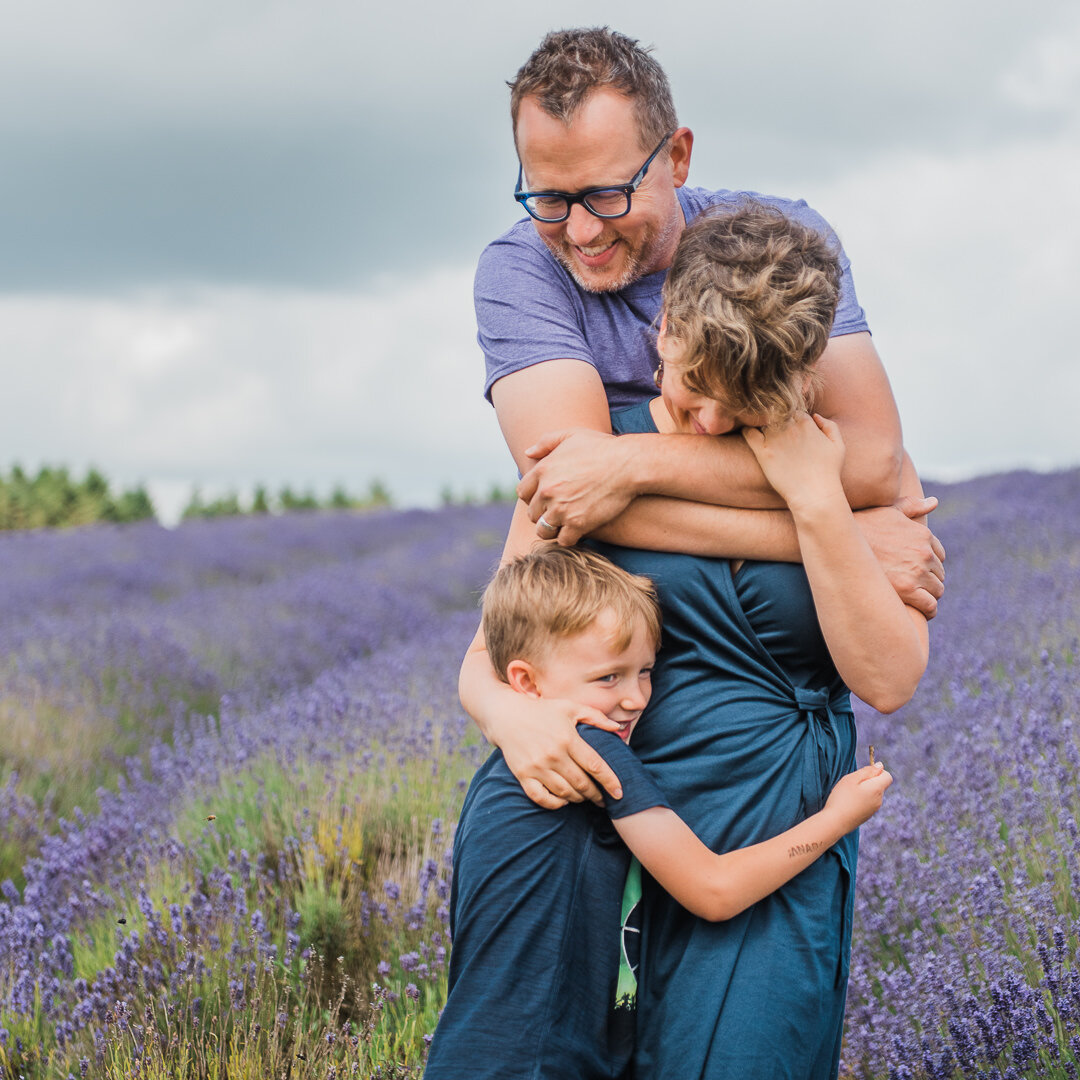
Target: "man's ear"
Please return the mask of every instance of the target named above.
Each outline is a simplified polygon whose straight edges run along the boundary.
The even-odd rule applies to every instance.
[[[679,127],[671,138],[669,151],[672,169],[673,183],[676,188],[683,186],[687,180],[692,152],[693,140],[693,133],[688,127]]]
[[[540,691],[537,681],[537,672],[533,665],[527,661],[519,659],[514,659],[508,664],[506,674],[509,685],[517,692],[533,697],[541,697]]]

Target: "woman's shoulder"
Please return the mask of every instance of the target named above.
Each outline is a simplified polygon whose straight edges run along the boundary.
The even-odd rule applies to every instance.
[[[613,433],[617,435],[626,434],[649,433],[657,433],[657,428],[651,413],[651,399],[647,399],[634,405],[611,412],[610,419]]]

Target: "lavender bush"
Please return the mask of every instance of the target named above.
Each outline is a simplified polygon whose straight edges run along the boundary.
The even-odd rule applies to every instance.
[[[445,511],[210,521],[170,532],[146,525],[0,537],[0,674],[0,954],[0,1076],[417,1076],[445,993],[450,841],[465,782],[485,753],[454,700],[457,664],[475,624],[475,593],[495,560],[508,509],[455,508]],[[843,1076],[868,1078],[1075,1077],[1080,1056],[1080,822],[1076,611],[1080,609],[1080,472],[1051,476],[1007,475],[944,488],[935,527],[949,548],[949,595],[932,629],[931,666],[913,703],[890,718],[860,709],[861,732],[897,777],[883,810],[863,831]]]
[[[475,626],[477,592],[493,566],[509,514],[505,507],[440,512],[201,523],[172,532],[142,526],[74,534],[21,536],[0,555],[15,601],[4,624],[5,706],[19,717],[35,754],[70,707],[91,734],[125,716],[139,755],[111,761],[113,789],[98,788],[95,811],[50,815],[24,791],[13,772],[0,789],[0,835],[19,871],[4,882],[0,916],[0,1075],[188,1075],[353,1075],[412,1075],[442,1002],[447,950],[448,846],[464,786],[482,754],[455,701],[453,673]],[[87,741],[67,739],[53,745],[48,769],[77,775]]]
[[[949,551],[947,601],[931,628],[930,667],[912,704],[888,718],[863,709],[859,728],[897,778],[882,811],[863,831],[843,1073],[854,1076],[925,1077],[1076,1077],[1080,1054],[1080,792],[1076,789],[1080,766],[1080,644],[1080,472],[1053,475],[1011,474],[942,488],[944,508],[933,520]]]

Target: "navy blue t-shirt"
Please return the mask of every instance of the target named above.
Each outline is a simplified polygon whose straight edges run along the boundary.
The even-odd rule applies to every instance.
[[[448,1000],[432,1043],[425,1080],[597,1080],[620,1077],[628,1065],[633,1043],[634,1013],[614,1008],[619,961],[621,900],[631,856],[609,821],[668,803],[631,750],[614,734],[582,724],[578,731],[605,759],[622,782],[624,798],[607,801],[606,812],[587,802],[549,812],[527,798],[497,750],[478,771],[467,794],[455,839],[451,915],[452,946]]]

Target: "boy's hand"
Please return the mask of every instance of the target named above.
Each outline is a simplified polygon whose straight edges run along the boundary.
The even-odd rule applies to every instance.
[[[622,789],[617,776],[598,753],[577,734],[576,724],[585,723],[611,731],[617,731],[620,725],[597,710],[573,702],[550,698],[531,698],[521,695],[520,713],[504,734],[501,749],[507,764],[527,796],[536,804],[547,809],[557,809],[571,802],[581,802],[588,799],[602,806],[603,799],[598,786],[602,787],[614,798],[622,798]]]
[[[742,428],[742,434],[770,484],[794,511],[797,502],[810,503],[842,491],[840,479],[844,456],[844,444],[838,425],[822,416],[799,412],[787,421],[762,428]]]
[[[826,804],[826,810],[841,816],[848,832],[867,821],[881,807],[884,793],[893,780],[891,774],[886,772],[880,761],[871,766],[866,766],[841,778],[832,790]]]

